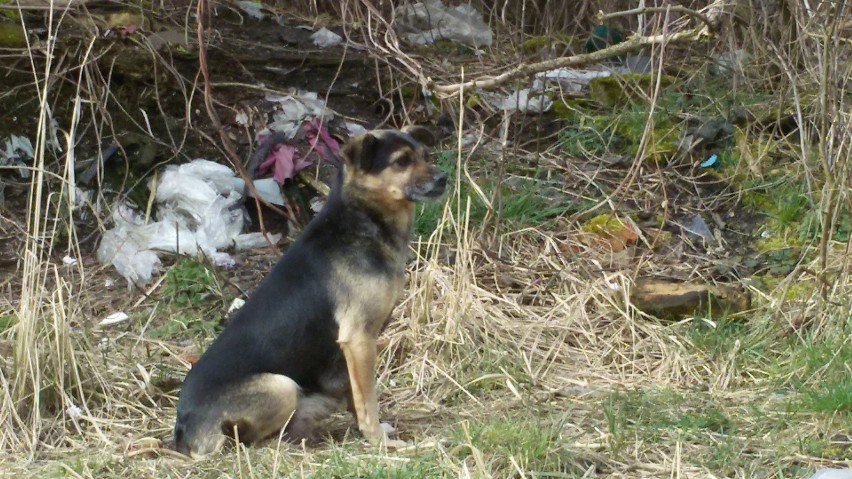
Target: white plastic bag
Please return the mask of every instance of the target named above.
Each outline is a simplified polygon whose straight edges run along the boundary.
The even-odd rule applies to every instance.
[[[420,2],[397,9],[395,22],[401,32],[406,33],[409,41],[416,44],[430,44],[439,39],[445,39],[455,41],[475,47],[490,46],[492,42],[492,33],[489,27],[484,21],[481,13],[468,4],[463,4],[449,9],[439,0],[425,0]]]
[[[257,243],[253,236],[241,235],[245,219],[239,191],[241,184],[232,170],[226,166],[203,159],[198,159],[186,164],[165,168],[156,187],[157,221],[146,224],[143,218],[130,206],[121,203],[112,214],[113,228],[104,233],[96,255],[100,262],[113,265],[128,282],[128,286],[135,284],[141,286],[150,282],[153,275],[161,265],[157,250],[206,257],[214,264],[225,267],[234,267],[235,261],[230,255],[219,250],[238,244],[248,247]]]

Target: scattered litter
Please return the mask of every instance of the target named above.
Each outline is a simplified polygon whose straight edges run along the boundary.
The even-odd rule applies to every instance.
[[[110,289],[114,287],[115,283],[115,281],[111,278],[109,278],[105,280],[104,285],[105,288]]]
[[[272,171],[274,181],[279,184],[283,184],[285,180],[295,177],[297,172],[309,166],[313,163],[310,159],[300,158],[297,151],[296,147],[284,143],[280,143],[271,149],[267,158],[262,161],[258,169],[258,174],[262,176]]]
[[[67,415],[70,419],[75,420],[83,416],[82,409],[70,402],[65,411]]]
[[[241,126],[248,126],[249,122],[249,118],[247,113],[244,111],[239,111],[235,116],[234,122],[238,125]]]
[[[259,21],[264,19],[266,15],[262,10],[263,7],[262,4],[255,2],[243,0],[237,2],[238,7],[249,16]]]
[[[241,298],[234,298],[227,311],[228,314],[232,313],[237,310],[244,306],[245,302],[245,300]]]
[[[227,269],[233,268],[236,264],[236,262],[228,253],[218,252],[213,252],[208,255],[208,258],[213,265]]]
[[[116,324],[124,321],[130,318],[126,313],[122,312],[116,312],[109,315],[98,323],[99,326],[107,326]]]
[[[852,469],[848,468],[838,469],[824,468],[816,471],[809,479],[852,479]]]
[[[687,233],[701,238],[708,242],[714,241],[715,237],[707,224],[699,214],[695,214],[685,222],[684,222],[682,226]]]
[[[62,258],[62,262],[66,265],[71,266],[75,265],[77,263],[77,259],[68,255],[66,255],[66,256]]]
[[[390,423],[385,422],[381,422],[380,425],[382,429],[385,433],[386,435],[390,435],[397,431],[396,430]]]
[[[494,105],[496,107],[506,111],[519,111],[525,113],[540,113],[548,111],[551,107],[553,103],[550,99],[543,95],[530,96],[531,89],[527,88],[512,93]]]
[[[325,122],[330,121],[334,116],[332,111],[327,108],[323,100],[319,98],[316,92],[295,91],[287,95],[267,94],[265,98],[266,100],[277,104],[273,116],[272,122],[267,125],[267,129],[258,133],[257,138],[258,142],[271,132],[279,132],[287,134],[289,139],[293,138],[304,120],[308,118],[320,118]]]
[[[101,150],[99,157],[91,159],[91,165],[78,176],[78,182],[84,184],[89,184],[97,174],[99,167],[101,167],[120,149],[117,143],[113,142],[108,146]]]
[[[285,203],[280,187],[273,178],[256,179],[253,183],[255,189],[262,200],[274,205],[283,206]],[[239,191],[243,191],[245,183],[241,178],[234,178],[235,186],[236,184]],[[245,189],[246,194],[251,197],[255,197],[253,193],[247,189]]]
[[[408,40],[417,45],[430,44],[439,39],[451,40],[476,47],[490,46],[492,42],[492,32],[483,19],[482,14],[468,4],[463,4],[449,9],[439,0],[426,0],[414,4],[398,8],[396,13],[395,24],[399,26],[400,32],[405,33]]]
[[[75,186],[74,191],[73,198],[74,204],[72,208],[72,211],[80,208],[91,202],[93,196],[93,192],[90,190],[84,190],[80,188]]]
[[[315,213],[319,213],[325,205],[325,201],[321,198],[318,195],[310,199],[309,205],[311,210]]]
[[[112,219],[114,227],[104,233],[97,252],[98,261],[113,265],[128,282],[128,286],[147,284],[161,264],[156,251],[165,251],[206,257],[214,264],[230,268],[236,263],[227,253],[217,251],[241,241],[244,213],[241,203],[242,197],[233,171],[226,166],[201,158],[179,166],[171,165],[166,167],[156,188],[157,221],[148,223],[128,204],[120,204],[113,212]]]
[[[348,121],[344,121],[344,126],[347,130],[351,136],[357,136],[366,133],[367,129],[361,125],[353,122]]]
[[[714,167],[718,166],[718,155],[714,153],[714,154],[710,155],[706,160],[703,161],[698,165],[702,168],[707,168]]]
[[[333,162],[336,160],[340,147],[339,143],[332,137],[328,131],[327,126],[321,123],[319,119],[316,118],[311,121],[303,124],[303,130],[306,138],[312,149],[316,150],[324,160]]]
[[[622,42],[623,38],[621,31],[615,28],[611,28],[605,25],[598,25],[592,30],[590,38],[586,42],[584,46],[586,52],[591,53]]]
[[[587,86],[592,79],[611,76],[613,72],[606,70],[578,70],[570,68],[560,68],[536,74],[536,78],[540,80],[542,79],[556,81],[562,88],[571,93],[579,93],[583,88]]]
[[[115,225],[113,229],[106,231],[103,235],[96,255],[100,262],[106,264],[111,263],[116,269],[128,282],[128,288],[133,284],[144,285],[150,282],[153,272],[159,269],[161,263],[156,253],[147,249],[147,245],[143,245],[134,238],[134,233],[141,232],[144,227],[144,223],[139,215],[127,205],[122,204],[112,212],[112,220]]]
[[[339,45],[343,40],[341,36],[323,27],[312,35],[310,37],[314,45],[323,48],[333,47]]]
[[[18,171],[22,178],[29,178],[30,172],[26,167],[26,163],[33,160],[34,156],[34,150],[32,144],[28,138],[24,136],[12,135],[5,142],[5,149],[0,150],[0,166],[20,166]]]
[[[265,236],[259,232],[254,233],[249,233],[240,235],[235,238],[235,248],[238,250],[254,249],[268,246],[271,242],[272,246],[276,244],[282,239],[282,234],[268,234]]]
[[[328,162],[336,163],[340,145],[330,134],[325,123],[318,117],[303,122],[294,135],[278,132],[258,135],[260,146],[253,156],[249,169],[251,174],[258,176],[263,176],[271,173],[276,183],[283,184],[287,180],[295,177],[298,172],[314,163],[314,158],[310,153],[315,153]],[[307,141],[309,148],[304,153],[297,147],[295,141],[298,137]]]

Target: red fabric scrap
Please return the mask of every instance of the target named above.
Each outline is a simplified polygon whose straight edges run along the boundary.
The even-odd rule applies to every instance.
[[[324,160],[329,161],[333,163],[337,161],[337,157],[340,147],[337,141],[332,137],[324,124],[322,124],[319,118],[314,118],[313,120],[303,123],[302,127],[304,130],[305,136],[313,150],[317,151]]]
[[[258,172],[261,176],[267,174],[271,170],[273,174],[273,179],[279,184],[283,184],[287,179],[291,179],[301,170],[313,164],[312,159],[299,157],[298,153],[295,147],[284,143],[280,143],[271,149],[267,157],[259,165]]]

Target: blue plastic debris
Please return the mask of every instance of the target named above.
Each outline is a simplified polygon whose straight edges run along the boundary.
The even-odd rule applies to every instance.
[[[712,154],[705,160],[698,165],[702,168],[707,168],[714,167],[718,165],[718,155],[716,154]]]

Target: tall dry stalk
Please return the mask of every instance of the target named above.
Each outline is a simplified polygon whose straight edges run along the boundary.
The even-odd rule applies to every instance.
[[[35,134],[34,161],[27,200],[26,223],[27,229],[21,271],[21,292],[15,311],[17,322],[13,329],[13,368],[3,386],[8,389],[10,400],[0,405],[5,424],[9,425],[0,436],[0,444],[28,452],[32,458],[46,437],[45,424],[62,423],[67,412],[75,419],[86,410],[76,352],[71,337],[71,325],[80,314],[75,281],[68,278],[56,261],[58,255],[68,254],[80,258],[80,252],[70,206],[75,203],[74,154],[81,101],[79,91],[73,100],[74,104],[62,145],[51,144],[53,120],[50,105],[54,100],[52,86],[58,81],[54,59],[58,34],[65,14],[51,10],[48,19],[48,40],[44,52],[36,53],[30,46],[29,56],[39,108]],[[66,235],[70,246],[67,252],[55,252],[56,238],[62,234]],[[58,169],[52,158],[55,152],[60,158]],[[57,184],[57,175],[59,188],[51,189],[48,184]],[[82,275],[82,267],[78,266],[77,274]]]
[[[850,164],[852,152],[852,115],[849,110],[852,99],[852,46],[849,42],[852,8],[848,2],[820,2],[813,4],[802,2],[768,2],[774,9],[745,8],[746,16],[751,24],[765,25],[763,29],[744,29],[746,49],[754,53],[756,61],[772,65],[763,81],[776,87],[783,111],[788,105],[792,110],[798,130],[793,138],[798,158],[796,165],[803,174],[799,179],[805,186],[805,194],[818,220],[819,234],[815,241],[816,261],[798,270],[789,280],[795,282],[802,269],[806,269],[817,278],[821,300],[812,303],[825,313],[838,304],[847,304],[849,293],[848,239],[845,243],[837,240],[839,228],[846,228],[852,211],[852,178]],[[816,327],[823,329],[827,322],[821,319]],[[835,317],[830,314],[819,314],[820,318]]]

